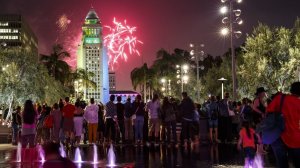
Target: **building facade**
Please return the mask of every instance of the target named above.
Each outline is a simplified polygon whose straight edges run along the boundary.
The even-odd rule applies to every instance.
[[[20,47],[32,52],[38,54],[38,40],[37,38],[25,20],[23,16],[15,14],[8,14],[6,15],[0,15],[0,43],[2,47],[8,47],[6,48],[16,47]]]
[[[110,71],[109,74],[109,83],[110,91],[116,91],[116,76],[115,72]]]
[[[85,19],[85,21],[82,27],[82,38],[81,43],[79,46],[77,58],[77,68],[81,68],[93,73],[95,75],[92,79],[96,84],[96,88],[89,87],[82,84],[82,86],[78,92],[82,92],[84,100],[88,100],[93,97],[97,102],[105,103],[109,101],[109,81],[108,62],[108,58],[105,49],[103,45],[102,28],[101,22],[95,10],[92,8],[88,13]]]

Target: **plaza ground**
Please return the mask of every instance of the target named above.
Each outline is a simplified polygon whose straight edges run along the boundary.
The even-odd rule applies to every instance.
[[[141,168],[145,167],[150,168],[158,168],[162,167],[167,168],[181,167],[196,168],[205,168],[214,167],[221,168],[225,167],[232,168],[242,168],[244,161],[242,152],[237,151],[235,144],[224,144],[214,145],[202,144],[196,147],[182,148],[168,147],[164,145],[160,145],[159,147],[136,147],[132,145],[116,145],[114,149],[115,150],[116,160],[118,167],[132,167]],[[94,152],[93,151],[93,146],[87,145],[81,145],[80,148],[83,162],[77,167],[94,167],[106,167],[108,147],[103,147],[102,145],[98,145],[98,154],[99,164],[92,164]],[[21,167],[18,164],[10,164],[8,161],[16,151],[16,147],[8,144],[0,144],[0,167]],[[264,167],[274,167],[275,159],[272,153],[265,155],[263,155]],[[73,160],[75,153],[75,149],[67,151],[67,156]],[[30,167],[39,167],[38,165],[32,166],[27,165]],[[25,163],[22,167],[27,167]]]

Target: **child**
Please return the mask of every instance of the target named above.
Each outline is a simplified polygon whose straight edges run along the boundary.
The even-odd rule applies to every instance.
[[[260,142],[260,140],[259,135],[255,133],[254,129],[250,128],[250,125],[248,121],[244,121],[243,123],[243,127],[240,131],[240,137],[238,142],[238,146],[237,146],[240,151],[242,145],[245,156],[245,168],[252,167],[253,167],[254,160],[256,151],[256,141]]]

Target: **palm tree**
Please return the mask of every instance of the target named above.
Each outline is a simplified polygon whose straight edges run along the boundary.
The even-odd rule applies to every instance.
[[[49,55],[41,55],[40,60],[47,68],[50,75],[54,77],[57,81],[58,80],[64,84],[66,81],[67,77],[70,73],[70,67],[63,59],[67,57],[70,57],[70,54],[66,51],[63,48],[60,44],[57,44],[53,46],[53,48],[52,53]]]

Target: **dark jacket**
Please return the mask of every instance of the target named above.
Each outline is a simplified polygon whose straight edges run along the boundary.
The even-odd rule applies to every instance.
[[[133,113],[137,116],[143,116],[144,118],[145,113],[145,109],[144,111],[145,106],[143,102],[137,103],[139,102],[134,102],[132,106],[133,108]]]
[[[189,98],[184,98],[179,106],[181,115],[181,118],[187,120],[185,119],[189,120],[193,120],[195,108],[194,102],[188,97]]]

